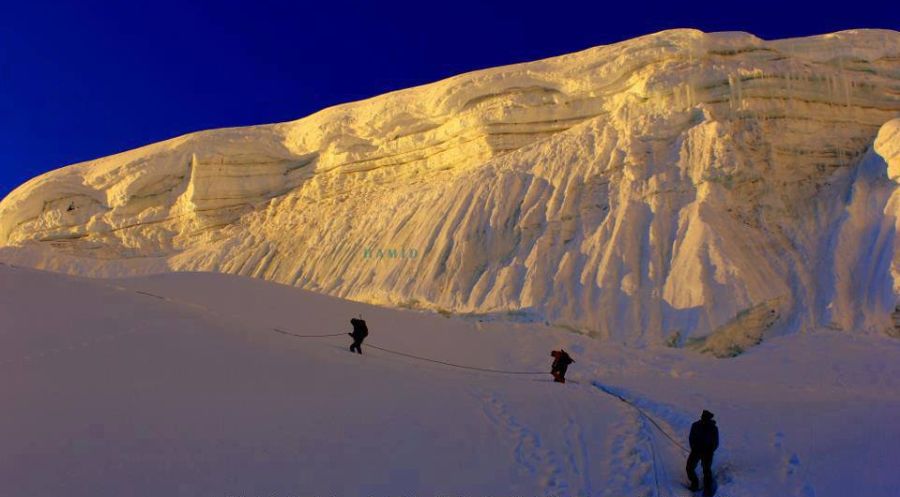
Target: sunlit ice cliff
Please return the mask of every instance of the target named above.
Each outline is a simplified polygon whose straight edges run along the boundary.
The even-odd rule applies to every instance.
[[[900,293],[900,260],[895,233],[900,200],[900,32],[859,30],[768,42],[749,34],[673,30],[549,59],[473,72],[431,84],[331,108],[293,122],[200,132],[46,173],[19,187],[0,203],[0,259],[34,267],[104,277],[171,271],[213,271],[253,276],[355,300],[495,318],[538,321],[637,346],[668,343],[729,356],[772,335],[829,328],[851,332],[896,334],[893,318]]]

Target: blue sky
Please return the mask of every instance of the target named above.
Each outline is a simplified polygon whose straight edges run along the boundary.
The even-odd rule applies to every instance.
[[[841,8],[824,1],[806,5],[765,0],[752,3],[731,1],[649,3],[625,0],[619,3],[548,1],[361,2],[191,1],[54,2],[1,0],[0,5],[0,197],[32,176],[64,165],[103,156],[197,130],[292,120],[328,106],[444,78],[461,72],[561,54],[674,27],[694,27],[706,31],[743,30],[768,38],[808,35],[858,27],[900,28],[900,9],[894,3],[854,1]]]

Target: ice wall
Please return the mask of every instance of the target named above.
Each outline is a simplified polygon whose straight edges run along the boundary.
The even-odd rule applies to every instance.
[[[772,334],[828,328],[889,333],[898,292],[895,195],[900,107],[900,32],[861,29],[800,39],[764,41],[748,34],[673,30],[546,60],[468,73],[432,84],[331,108],[294,122],[197,133],[48,173],[25,183],[0,203],[0,257],[43,268],[101,276],[180,270],[216,271],[249,275],[348,298],[391,305],[537,320],[625,343],[690,345],[727,356]]]

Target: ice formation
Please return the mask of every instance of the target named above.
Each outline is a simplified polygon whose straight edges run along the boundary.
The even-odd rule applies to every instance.
[[[900,32],[857,30],[804,38],[766,41],[749,34],[672,30],[545,60],[473,72],[431,84],[327,109],[294,122],[200,132],[47,173],[21,186],[0,203],[0,258],[31,266],[93,276],[123,276],[189,269],[248,275],[364,302],[540,321],[632,345],[670,343],[729,355],[772,335],[828,328],[859,332],[896,334],[893,315],[900,291],[896,181],[900,175]]]

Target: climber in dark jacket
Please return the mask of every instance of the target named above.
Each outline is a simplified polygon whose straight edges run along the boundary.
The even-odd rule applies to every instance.
[[[713,487],[712,467],[713,455],[719,444],[719,436],[716,422],[712,419],[714,415],[707,410],[703,410],[699,421],[694,422],[691,427],[689,438],[691,452],[688,457],[686,469],[692,491],[698,490],[698,480],[695,471],[698,462],[700,462],[703,470],[705,495],[712,495]]]
[[[348,334],[353,338],[353,342],[350,347],[351,352],[355,351],[359,354],[362,354],[361,349],[362,342],[368,335],[368,331],[365,320],[353,318],[350,321],[353,327],[353,332]]]
[[[575,362],[563,349],[551,351],[551,356],[555,358],[551,366],[551,373],[553,376],[555,382],[565,383],[565,376],[567,369],[570,364]]]

